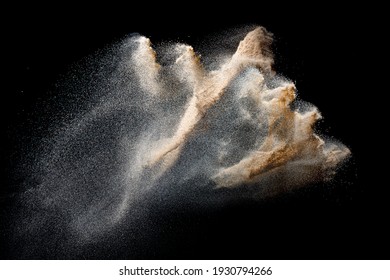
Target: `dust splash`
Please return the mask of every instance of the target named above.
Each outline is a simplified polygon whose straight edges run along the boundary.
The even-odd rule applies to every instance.
[[[95,57],[95,62],[78,73],[88,78],[70,79],[67,86],[79,96],[88,91],[93,98],[60,112],[69,121],[61,123],[50,137],[43,139],[46,148],[36,156],[31,168],[25,191],[20,198],[20,221],[14,238],[24,240],[27,250],[22,255],[27,258],[46,247],[59,246],[66,249],[69,255],[55,254],[64,257],[77,255],[85,244],[90,244],[108,234],[125,232],[134,236],[145,236],[154,227],[145,222],[149,209],[165,200],[177,205],[194,202],[195,207],[205,204],[215,205],[236,189],[235,197],[241,195],[240,190],[246,190],[244,194],[261,199],[315,182],[331,179],[340,165],[350,154],[349,148],[335,141],[325,140],[315,133],[314,125],[321,117],[320,111],[312,105],[297,100],[296,87],[291,81],[276,74],[273,69],[273,56],[271,51],[272,35],[262,27],[258,27],[242,35],[234,53],[227,51],[224,56],[211,58],[212,64],[208,65],[192,47],[184,44],[169,44],[153,49],[151,40],[139,35],[132,35],[115,45],[102,57]]]

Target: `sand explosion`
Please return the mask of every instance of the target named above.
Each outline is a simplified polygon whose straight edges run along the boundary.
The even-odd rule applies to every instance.
[[[133,34],[115,46],[93,66],[81,72],[87,79],[69,79],[70,88],[78,93],[89,92],[96,98],[70,117],[70,111],[63,112],[69,120],[46,140],[47,148],[38,156],[31,170],[31,179],[26,181],[26,190],[20,199],[25,211],[21,211],[22,221],[18,230],[27,240],[35,235],[49,244],[58,242],[66,244],[71,236],[72,244],[89,242],[108,231],[113,230],[126,221],[127,226],[140,219],[150,206],[164,200],[170,200],[177,205],[186,199],[200,205],[218,201],[220,192],[247,189],[252,197],[264,198],[311,183],[331,179],[337,168],[350,154],[349,148],[334,141],[326,141],[315,133],[313,126],[321,117],[320,112],[312,105],[296,100],[296,88],[292,82],[276,74],[272,69],[273,57],[270,48],[272,37],[264,28],[258,27],[242,36],[235,53],[212,59],[213,65],[202,64],[202,59],[190,46],[183,44],[167,44],[154,51],[149,39]]]

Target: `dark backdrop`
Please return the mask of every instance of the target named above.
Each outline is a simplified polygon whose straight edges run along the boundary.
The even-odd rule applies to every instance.
[[[323,184],[291,193],[260,203],[251,202],[228,205],[214,212],[187,212],[178,210],[161,214],[160,224],[163,234],[140,254],[139,258],[262,259],[372,259],[388,258],[389,246],[388,239],[389,231],[386,227],[387,208],[384,184],[379,183],[370,168],[368,143],[364,141],[373,131],[366,116],[371,108],[366,96],[370,94],[367,77],[369,55],[373,52],[367,49],[369,30],[362,21],[361,10],[341,10],[335,6],[330,7],[318,6],[299,11],[281,4],[270,7],[261,2],[211,10],[201,3],[186,2],[180,12],[169,11],[170,7],[149,6],[152,11],[118,6],[99,13],[90,10],[80,11],[77,7],[55,8],[49,12],[43,11],[37,13],[26,9],[12,11],[12,15],[3,26],[5,50],[2,57],[5,73],[5,89],[2,93],[1,114],[2,136],[1,155],[3,170],[0,199],[2,207],[1,217],[3,226],[0,230],[4,250],[0,250],[3,258],[17,258],[17,245],[7,246],[8,225],[14,222],[8,212],[12,211],[13,199],[18,192],[19,178],[15,178],[14,171],[24,149],[31,146],[31,137],[44,133],[48,126],[44,122],[38,131],[34,131],[30,124],[39,120],[41,114],[35,111],[38,103],[50,98],[51,90],[60,76],[66,73],[70,66],[84,57],[122,38],[130,33],[137,32],[149,37],[155,43],[170,40],[180,40],[196,46],[204,36],[239,25],[252,24],[262,25],[275,34],[276,63],[275,67],[278,72],[295,81],[301,98],[316,105],[325,117],[317,126],[345,144],[351,149],[353,157],[331,184]],[[120,248],[111,249],[101,248],[91,250],[87,258],[127,258],[125,244]]]

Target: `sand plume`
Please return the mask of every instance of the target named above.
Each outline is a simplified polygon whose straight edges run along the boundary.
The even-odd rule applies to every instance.
[[[249,196],[264,198],[312,183],[331,179],[340,165],[351,153],[346,146],[316,133],[313,126],[321,117],[319,110],[312,105],[297,100],[297,90],[294,83],[276,73],[272,67],[274,59],[271,51],[272,35],[262,27],[257,27],[240,37],[241,42],[235,41],[236,51],[224,52],[224,59],[213,57],[214,65],[210,65],[197,52],[190,46],[183,44],[170,44],[154,49],[150,40],[140,35],[132,35],[117,44],[103,57],[96,58],[99,62],[84,71],[94,79],[75,85],[70,78],[71,89],[77,89],[78,93],[93,92],[97,97],[75,113],[67,111],[63,113],[68,121],[61,124],[51,138],[42,140],[46,147],[31,165],[31,178],[20,200],[24,206],[25,236],[46,236],[49,241],[56,242],[45,229],[51,228],[53,223],[69,236],[75,236],[82,244],[92,242],[96,237],[115,230],[125,219],[129,225],[135,220],[140,220],[154,203],[169,200],[178,205],[187,200],[195,205],[212,204],[228,195],[232,191],[249,190]],[[38,213],[30,224],[31,208]],[[209,48],[220,48],[218,44],[211,44]]]

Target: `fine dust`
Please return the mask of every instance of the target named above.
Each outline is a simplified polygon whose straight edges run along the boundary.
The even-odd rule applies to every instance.
[[[140,35],[132,35],[111,47],[108,52],[94,58],[95,62],[79,71],[79,75],[89,78],[68,79],[68,88],[79,95],[89,93],[93,100],[84,101],[88,106],[67,109],[60,113],[69,119],[57,126],[54,133],[42,140],[46,146],[36,157],[30,171],[31,175],[25,184],[25,191],[20,197],[20,221],[15,228],[15,239],[24,240],[26,249],[21,255],[28,258],[44,248],[55,247],[62,257],[74,256],[81,248],[115,232],[127,232],[120,234],[137,236],[153,230],[144,221],[153,205],[167,201],[180,206],[185,201],[196,201],[197,208],[209,204],[217,205],[219,200],[226,199],[219,193],[243,190],[253,198],[263,199],[313,183],[331,179],[339,167],[350,155],[350,150],[341,143],[318,136],[313,127],[322,116],[316,107],[296,100],[297,92],[294,83],[276,74],[273,68],[272,35],[262,27],[257,27],[240,37],[235,53],[226,52],[225,59],[214,58],[212,66],[203,64],[204,59],[190,46],[183,44],[165,44],[154,49],[150,40]]]

